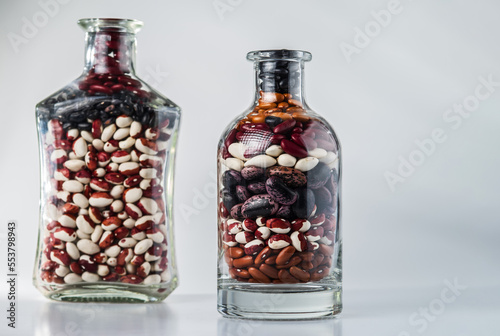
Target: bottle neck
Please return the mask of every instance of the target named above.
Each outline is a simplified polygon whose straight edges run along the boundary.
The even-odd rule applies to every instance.
[[[293,99],[302,106],[305,106],[304,83],[304,65],[302,60],[266,60],[255,62],[256,102],[258,102],[265,94],[274,93],[279,93],[284,95],[288,95],[287,98]]]
[[[128,74],[134,74],[134,67],[136,47],[136,43],[135,34],[123,32],[105,31],[97,32],[86,32],[85,63],[85,72],[89,73],[117,75]]]

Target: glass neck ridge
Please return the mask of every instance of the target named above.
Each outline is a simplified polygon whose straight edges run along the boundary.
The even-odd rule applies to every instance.
[[[256,102],[262,99],[266,94],[277,93],[285,95],[303,105],[305,104],[304,90],[303,86],[304,78],[304,62],[311,60],[311,54],[307,52],[294,50],[267,50],[263,51],[257,51],[251,52],[247,55],[247,59],[254,61],[256,89]]]
[[[92,74],[107,74],[111,75],[134,74],[134,69],[136,46],[136,42],[135,35],[142,26],[141,22],[135,20],[123,19],[83,19],[77,22],[86,32],[85,65],[85,72]]]
[[[85,66],[85,71],[91,73],[116,75],[134,73],[135,51],[135,43],[136,45],[135,35],[127,33],[103,32],[92,32],[87,34],[86,39]]]

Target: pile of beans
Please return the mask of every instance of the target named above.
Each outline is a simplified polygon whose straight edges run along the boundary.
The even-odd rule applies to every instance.
[[[321,120],[315,119],[304,109],[299,99],[295,99],[291,93],[269,92],[262,89],[258,103],[253,110],[232,129],[225,138],[220,153],[220,160],[222,168],[219,212],[220,224],[220,239],[223,244],[225,261],[229,267],[229,275],[237,281],[267,283],[293,283],[317,281],[328,275],[332,268],[337,229],[338,161],[336,140],[329,129]],[[266,89],[277,88],[271,84],[280,81],[273,80]],[[280,91],[289,88],[279,85]],[[284,78],[289,84],[291,79]]]
[[[99,74],[91,70],[86,77],[42,102],[37,108],[38,121],[42,151],[44,185],[42,202],[43,250],[39,267],[39,277],[43,282],[59,284],[73,284],[81,282],[116,282],[149,285],[169,281],[171,274],[169,268],[168,227],[163,186],[165,182],[164,170],[171,146],[170,137],[177,127],[178,113],[169,110],[170,102],[161,99],[152,92],[141,89],[141,83],[127,74],[110,72]]]

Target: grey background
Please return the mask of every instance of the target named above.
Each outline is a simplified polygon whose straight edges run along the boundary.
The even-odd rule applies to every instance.
[[[15,219],[18,223],[20,294],[32,293],[31,275],[36,243],[39,193],[38,160],[34,111],[35,104],[79,75],[83,65],[84,34],[76,24],[77,19],[85,17],[128,17],[143,20],[146,24],[138,36],[137,73],[183,108],[175,185],[175,226],[180,285],[175,294],[213,294],[216,289],[216,208],[214,195],[215,153],[219,136],[228,122],[248,106],[253,96],[253,68],[244,55],[254,49],[280,48],[303,49],[312,52],[314,60],[306,65],[306,89],[309,105],[333,124],[343,144],[344,276],[346,290],[408,289],[444,286],[442,281],[455,279],[469,287],[493,288],[500,282],[499,253],[499,198],[500,86],[455,129],[442,118],[445,112],[474,93],[481,77],[500,81],[500,4],[494,0],[462,1],[400,0],[402,11],[348,62],[340,48],[343,42],[353,44],[356,27],[361,29],[374,20],[371,11],[387,8],[389,1],[247,1],[222,1],[232,8],[220,16],[212,1],[71,1],[59,5],[58,12],[16,52],[9,40],[9,33],[22,34],[23,18],[30,20],[42,9],[37,1],[1,1],[0,5],[0,88],[2,121],[0,125],[0,232],[5,233],[6,220]],[[392,191],[383,175],[388,171],[397,172],[401,156],[407,159],[417,147],[415,141],[429,138],[436,127],[442,129],[446,137],[415,171]],[[6,260],[0,252],[0,268],[3,275]],[[182,214],[186,206],[197,210],[191,215]],[[433,291],[424,302],[433,299]]]

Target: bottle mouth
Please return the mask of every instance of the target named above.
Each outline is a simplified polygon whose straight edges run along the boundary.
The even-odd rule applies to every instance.
[[[143,26],[143,22],[138,20],[133,19],[113,18],[85,18],[77,21],[78,25],[87,32],[108,32],[129,33],[134,34],[138,32]]]
[[[301,50],[275,49],[277,50],[262,50],[252,51],[247,54],[247,60],[252,61],[280,60],[293,61],[302,61],[306,62],[312,60],[312,55],[310,52]]]

